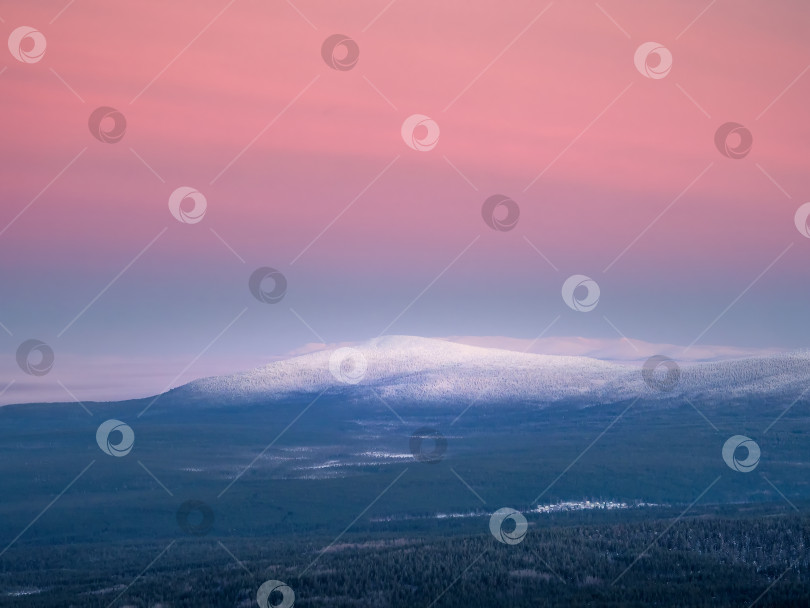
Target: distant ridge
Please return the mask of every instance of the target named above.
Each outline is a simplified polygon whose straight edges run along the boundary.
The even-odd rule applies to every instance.
[[[657,400],[684,397],[699,399],[727,399],[761,397],[797,398],[810,384],[810,352],[802,351],[729,361],[687,364],[680,367],[680,380],[668,391],[661,391],[645,382],[640,364],[608,362],[586,357],[532,354],[460,344],[445,340],[408,336],[384,336],[344,349],[319,351],[273,362],[265,366],[237,374],[200,379],[170,391],[176,395],[211,396],[227,401],[280,399],[292,395],[337,391],[355,398],[376,398],[375,392],[385,400],[398,403],[437,404],[479,400],[483,402],[523,402],[544,405],[573,400],[589,405],[617,402],[639,396]],[[348,354],[345,368],[335,367],[339,355]],[[656,373],[663,377],[667,369],[662,367]]]

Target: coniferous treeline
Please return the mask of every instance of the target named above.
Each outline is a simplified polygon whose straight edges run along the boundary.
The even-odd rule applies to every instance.
[[[283,580],[295,590],[297,606],[405,607],[434,605],[438,608],[570,606],[747,606],[773,584],[756,606],[806,606],[810,593],[810,517],[798,515],[727,519],[704,516],[678,521],[667,530],[674,520],[531,529],[521,544],[510,546],[498,543],[489,535],[441,538],[403,535],[349,535],[315,559],[331,539],[322,542],[269,539],[218,539],[242,562],[238,565],[216,540],[178,540],[133,584],[135,577],[169,544],[153,542],[53,547],[25,547],[14,560],[3,559],[0,574],[0,589],[26,594],[0,598],[2,605],[34,607],[107,606],[120,594],[112,606],[165,607],[255,606],[255,591],[267,579]]]

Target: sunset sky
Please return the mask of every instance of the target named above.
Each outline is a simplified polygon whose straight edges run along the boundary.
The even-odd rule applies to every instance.
[[[389,333],[431,336],[501,336],[532,340],[552,323],[547,335],[739,347],[801,348],[810,345],[808,266],[810,243],[794,226],[794,213],[810,199],[809,10],[803,0],[768,3],[758,0],[488,2],[407,0],[332,3],[303,0],[143,0],[126,2],[43,0],[0,4],[0,29],[7,39],[21,25],[39,30],[48,43],[42,60],[26,64],[3,47],[0,60],[3,138],[0,184],[0,348],[5,403],[45,398],[69,400],[59,381],[80,398],[144,396],[199,376],[256,366],[310,342],[357,341]],[[31,337],[47,342],[57,355],[51,374],[27,377],[13,359],[18,345]],[[571,310],[561,298],[562,283],[574,273],[590,276],[600,287],[599,306],[587,313]],[[247,288],[250,274],[265,265],[282,271],[289,286],[283,301],[260,303]],[[515,229],[495,231],[482,220],[482,203],[496,193],[512,198],[521,210]],[[169,210],[169,195],[183,185],[200,191],[208,203],[201,222],[183,224]],[[100,106],[112,107],[126,118],[126,132],[118,143],[103,143],[91,135],[87,119]],[[726,158],[715,145],[715,132],[726,122],[738,122],[752,133],[753,147],[743,159]],[[413,114],[426,115],[440,127],[438,143],[429,151],[413,150],[402,139],[401,126]],[[634,66],[634,52],[645,42],[657,42],[672,54],[672,69],[662,78],[647,78]],[[360,58],[350,70],[334,70],[322,58],[322,43],[335,33],[355,40]]]

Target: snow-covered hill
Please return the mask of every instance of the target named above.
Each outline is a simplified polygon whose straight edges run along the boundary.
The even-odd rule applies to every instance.
[[[574,399],[589,404],[607,403],[640,396],[656,399],[683,396],[698,399],[757,397],[796,398],[810,385],[810,354],[806,351],[733,361],[689,364],[681,367],[679,380],[669,391],[662,391],[644,381],[640,364],[607,362],[585,357],[542,355],[464,345],[443,340],[406,336],[385,336],[352,347],[315,352],[279,361],[239,374],[197,380],[172,391],[181,395],[214,396],[227,401],[258,398],[273,399],[301,393],[317,394],[325,390],[340,390],[356,398],[376,398],[374,392],[389,402],[429,403],[488,402],[518,401],[545,404]],[[656,378],[663,378],[668,370],[665,365],[656,370]]]

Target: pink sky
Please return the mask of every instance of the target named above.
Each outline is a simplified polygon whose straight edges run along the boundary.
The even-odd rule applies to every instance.
[[[225,358],[243,348],[259,356],[280,354],[314,338],[288,308],[293,307],[327,342],[371,338],[390,323],[476,236],[474,245],[390,328],[394,333],[535,336],[558,313],[560,335],[616,337],[602,313],[627,335],[652,342],[687,344],[790,244],[795,244],[707,336],[713,343],[795,346],[807,343],[804,315],[810,293],[803,281],[810,244],[792,225],[795,209],[810,198],[810,122],[807,117],[810,13],[803,2],[707,1],[433,2],[409,0],[341,3],[238,0],[107,2],[58,0],[1,7],[0,29],[6,37],[18,26],[33,26],[47,37],[47,51],[39,63],[21,64],[6,49],[0,62],[4,141],[0,177],[0,267],[4,283],[0,319],[14,335],[5,337],[9,353],[26,337],[37,335],[65,353],[192,357],[246,305],[251,309],[210,355]],[[268,320],[244,287],[250,271],[264,265],[280,268],[290,280],[290,294]],[[558,295],[561,283],[576,272],[599,280],[605,298],[598,314],[569,316]],[[182,225],[169,214],[167,198],[179,186],[194,186],[207,197],[208,210],[200,224]],[[494,232],[481,221],[481,203],[491,194],[506,194],[520,204],[520,222],[511,232]],[[725,159],[714,146],[714,132],[727,121],[742,123],[753,133],[753,151],[742,160]],[[403,119],[418,112],[438,122],[439,144],[428,153],[410,150],[399,135]],[[126,115],[127,133],[117,144],[103,144],[90,136],[87,119],[98,106],[111,106]],[[332,70],[321,58],[321,43],[335,32],[354,38],[360,49],[359,63],[349,71]],[[650,40],[670,49],[674,66],[663,79],[647,79],[633,66],[634,51]],[[158,241],[63,336],[55,335],[166,226]],[[687,192],[606,272],[604,268],[693,182]],[[527,238],[553,262],[556,272],[528,245]],[[305,246],[342,214],[303,254]]]

